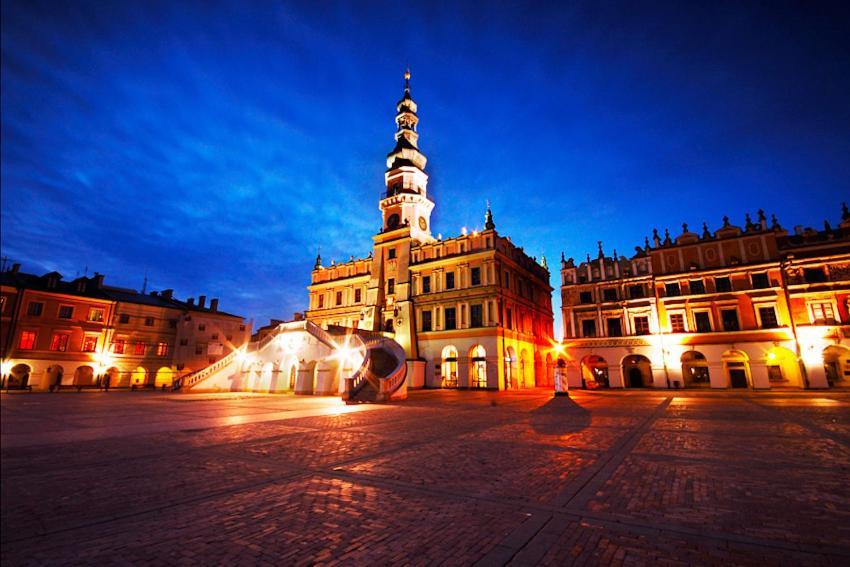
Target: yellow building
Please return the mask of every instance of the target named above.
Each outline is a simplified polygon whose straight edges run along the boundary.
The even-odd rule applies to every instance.
[[[651,244],[648,238],[632,257],[604,254],[600,242],[598,256],[577,265],[573,259],[561,259],[561,288],[565,354],[558,364],[571,387],[740,388],[824,388],[850,385],[850,212],[845,204],[839,228],[834,229],[827,223],[822,231],[798,228],[791,236],[773,219],[770,224],[761,210],[755,222],[747,215],[744,228],[731,225],[726,217],[721,227],[712,233],[704,224],[701,234],[690,232],[686,224],[674,240],[666,231],[663,240],[655,230]]]
[[[418,148],[418,109],[410,94],[409,76],[406,72],[404,94],[397,105],[395,147],[388,155],[384,194],[379,203],[383,229],[373,237],[373,250],[368,257],[323,267],[320,255],[310,278],[308,320],[326,327],[336,325],[383,332],[404,347],[408,366],[408,386],[503,389],[552,384],[553,373],[552,342],[553,321],[548,267],[537,261],[496,231],[491,211],[486,209],[484,229],[444,240],[432,236],[430,217],[435,205],[427,194],[426,158]]]

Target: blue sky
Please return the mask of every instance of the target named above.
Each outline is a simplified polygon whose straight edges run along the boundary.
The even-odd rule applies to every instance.
[[[725,213],[737,224],[761,207],[788,227],[836,222],[850,191],[850,19],[840,3],[806,2],[443,3],[215,2],[4,2],[2,6],[2,175],[0,179],[2,253],[34,273],[55,269],[69,277],[99,270],[112,284],[140,288],[146,272],[150,289],[174,288],[178,296],[221,296],[223,309],[263,322],[306,308],[306,289],[317,246],[326,260],[366,255],[381,219],[377,207],[405,65],[411,67],[413,94],[420,107],[420,146],[429,159],[430,191],[436,202],[433,230],[447,236],[482,224],[485,201],[490,199],[498,229],[535,256],[545,254],[556,268],[561,251],[578,258],[596,250],[596,240],[629,256],[655,226],[677,235],[682,222],[718,228]]]

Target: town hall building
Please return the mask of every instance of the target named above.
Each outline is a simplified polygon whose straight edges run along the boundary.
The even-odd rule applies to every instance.
[[[398,342],[406,351],[409,387],[505,389],[552,385],[554,373],[552,289],[545,257],[539,262],[497,231],[491,210],[486,208],[484,229],[445,239],[432,235],[431,214],[435,206],[427,191],[426,157],[419,149],[417,104],[412,99],[407,71],[402,99],[397,104],[395,148],[388,154],[384,196],[378,203],[382,218],[382,229],[373,238],[373,249],[368,257],[324,266],[319,255],[310,279],[307,320],[322,326],[339,326],[383,333]]]

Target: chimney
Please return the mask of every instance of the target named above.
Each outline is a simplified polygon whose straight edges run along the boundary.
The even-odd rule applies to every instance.
[[[95,286],[95,288],[99,290],[103,288],[104,279],[104,275],[99,273],[95,272],[94,280]]]
[[[206,297],[205,295],[201,295],[198,299],[198,307],[202,309],[205,307]]]
[[[218,298],[214,298],[210,300],[210,311],[214,311],[213,312],[217,311],[218,307],[219,300]]]
[[[76,282],[76,288],[78,292],[84,292],[86,291],[86,287],[87,279],[85,278],[79,278]]]
[[[173,289],[166,289],[161,291],[160,295],[164,298],[168,299],[172,299],[173,293]]]
[[[18,273],[20,270],[21,264],[19,263],[14,263],[11,268],[11,272],[14,274]]]
[[[187,297],[186,303],[189,305],[194,305],[194,297],[189,297],[188,299]]]

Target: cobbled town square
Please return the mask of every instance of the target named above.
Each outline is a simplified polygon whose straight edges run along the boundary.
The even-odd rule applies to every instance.
[[[850,10],[839,2],[712,3],[370,3],[5,0],[2,4],[2,166],[0,176],[0,565],[850,565],[850,114]]]

